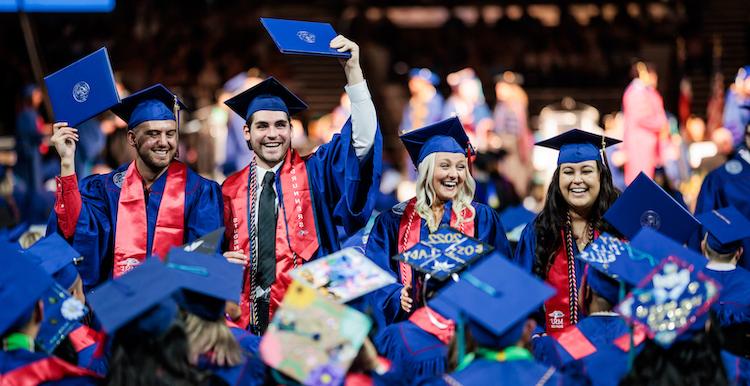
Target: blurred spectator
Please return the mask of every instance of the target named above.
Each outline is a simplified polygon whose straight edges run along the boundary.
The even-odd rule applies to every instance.
[[[653,179],[655,167],[661,163],[660,143],[668,139],[669,129],[667,118],[662,98],[656,88],[658,80],[658,75],[653,64],[640,61],[633,65],[632,73],[633,79],[625,91],[623,98],[624,127],[623,144],[627,160],[625,164],[625,183],[629,184],[641,171]]]
[[[734,145],[738,146],[742,144],[744,140],[744,129],[750,122],[750,65],[740,68],[734,82],[728,89],[725,100],[723,119],[723,126],[731,132]]]
[[[486,139],[488,134],[492,129],[493,124],[491,113],[485,101],[481,83],[473,69],[469,68],[464,69],[447,75],[447,81],[451,88],[452,93],[445,103],[443,111],[443,119],[453,116],[458,116],[467,132],[472,143],[479,151],[483,151],[487,143]]]
[[[492,138],[488,138],[488,151],[502,150],[507,154],[502,159],[500,167],[500,173],[511,182],[517,195],[523,196],[527,194],[532,173],[531,162],[531,153],[533,146],[533,137],[529,128],[527,115],[528,103],[528,96],[521,86],[523,80],[520,74],[507,71],[496,77],[495,91],[497,100],[493,115],[494,121],[494,134],[500,139],[496,145]]]
[[[439,93],[436,88],[440,81],[439,76],[429,69],[425,68],[414,68],[409,73],[409,79],[408,86],[411,96],[408,103],[404,109],[401,122],[398,132],[402,134],[410,131],[439,121],[443,112],[444,99]]]

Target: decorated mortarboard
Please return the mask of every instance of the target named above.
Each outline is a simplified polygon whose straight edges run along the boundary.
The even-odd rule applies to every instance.
[[[458,282],[451,283],[434,297],[451,304],[461,310],[461,315],[467,318],[474,337],[480,345],[494,347],[515,344],[520,337],[518,326],[530,314],[538,309],[539,305],[554,294],[555,290],[529,274],[496,252],[461,274]]]
[[[359,351],[371,327],[371,322],[368,317],[352,308],[332,301],[318,294],[316,290],[293,281],[287,291],[283,301],[262,339],[259,348],[262,359],[269,366],[305,385],[338,385],[343,383],[348,369]]]
[[[43,78],[46,84],[54,114],[57,121],[63,121],[74,127],[109,109],[120,102],[112,69],[106,48],[102,48]]]
[[[7,330],[19,322],[22,317],[29,315],[34,305],[54,285],[54,280],[39,267],[15,249],[2,246],[0,252],[3,267],[0,271],[0,306],[4,310],[0,315],[0,335],[4,335]]]
[[[224,313],[225,301],[239,302],[239,298],[242,288],[242,281],[243,267],[229,262],[219,254],[214,253],[210,255],[195,251],[190,252],[180,248],[173,248],[168,253],[165,266],[175,275],[180,287],[185,291],[178,302],[188,311],[207,320],[218,320]]]
[[[604,215],[604,219],[613,226],[627,238],[631,240],[640,229],[648,227],[654,229],[680,243],[686,243],[698,229],[700,225],[690,212],[676,201],[656,183],[643,173],[640,173],[613,204]]]
[[[128,123],[128,127],[132,129],[144,122],[149,121],[169,120],[178,121],[177,115],[180,110],[187,108],[174,93],[161,84],[156,84],[132,94],[124,99],[118,104],[111,108],[112,112]]]
[[[670,238],[650,228],[644,227],[635,236],[630,242],[631,246],[652,256],[659,262],[667,257],[671,255],[677,256],[681,259],[701,269],[707,264],[708,260],[700,254],[676,242]]]
[[[430,83],[434,86],[439,85],[440,81],[439,76],[428,68],[414,68],[409,71],[409,78],[419,78],[424,80]]]
[[[703,273],[701,269],[671,254],[659,264],[616,308],[624,318],[643,327],[650,338],[663,347],[670,347],[680,335],[690,331],[691,327],[702,328],[711,305],[718,299],[720,287],[715,281]]]
[[[83,259],[81,253],[72,248],[69,243],[58,234],[54,233],[39,240],[34,244],[23,252],[42,267],[44,271],[53,277],[58,284],[67,289],[72,286],[79,275],[76,265]]]
[[[180,278],[169,269],[156,258],[151,258],[119,278],[108,281],[96,288],[86,297],[106,333],[112,334],[135,319],[139,319],[137,327],[141,331],[157,334],[169,327],[176,313],[176,305],[171,298],[172,294],[180,288]]]
[[[743,240],[750,237],[750,221],[733,206],[722,208],[703,213],[696,216],[708,234],[707,239],[708,246],[714,251],[721,254],[731,253],[737,251],[742,245]]]
[[[415,166],[419,165],[425,157],[432,153],[439,152],[460,153],[458,154],[470,155],[474,153],[466,133],[458,117],[452,117],[427,126],[402,134],[400,138],[407,150]]]
[[[536,143],[536,145],[557,150],[559,150],[557,165],[565,163],[577,163],[594,160],[603,160],[603,151],[607,147],[620,143],[622,141],[605,136],[592,133],[578,129],[572,129],[554,137],[546,139]]]
[[[52,353],[55,349],[62,341],[68,335],[79,326],[79,322],[86,314],[88,310],[84,304],[78,299],[74,297],[69,293],[67,288],[55,282],[44,294],[42,298],[43,302],[43,319],[38,333],[35,339],[36,344],[47,353]]]
[[[346,248],[330,255],[315,260],[299,267],[290,272],[290,276],[298,282],[316,289],[320,293],[329,298],[340,303],[348,302],[370,292],[383,287],[396,281],[394,277],[379,267],[355,248]]]
[[[269,34],[280,51],[285,54],[298,54],[320,56],[327,56],[341,58],[351,58],[351,53],[347,51],[341,53],[336,49],[330,47],[330,42],[338,35],[329,23],[268,18],[259,18],[262,24]]]
[[[252,87],[223,102],[236,113],[248,121],[255,112],[263,110],[287,112],[290,116],[305,110],[309,107],[298,97],[272,76]]]
[[[400,254],[391,258],[410,265],[419,271],[430,275],[430,277],[442,281],[466,267],[479,258],[491,252],[493,247],[445,225],[427,236],[426,240],[421,240],[412,247]]]
[[[185,244],[180,247],[185,251],[192,252],[196,252],[209,255],[213,255],[219,252],[221,241],[225,230],[224,226],[217,229],[191,242]]]
[[[509,207],[500,214],[501,223],[506,231],[506,236],[508,240],[518,242],[520,239],[521,234],[526,225],[530,223],[535,219],[536,215],[535,213],[527,209],[522,205],[517,205],[515,206]]]

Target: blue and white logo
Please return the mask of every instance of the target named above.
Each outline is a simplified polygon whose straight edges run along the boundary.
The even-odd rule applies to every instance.
[[[77,102],[82,103],[88,99],[90,91],[90,87],[88,83],[84,81],[80,81],[74,85],[72,92],[73,97]]]
[[[306,43],[310,44],[314,44],[316,40],[316,36],[312,33],[307,31],[301,30],[297,32],[297,37],[298,35],[299,39]]]
[[[642,227],[649,227],[658,230],[661,225],[661,220],[660,215],[656,212],[652,210],[647,210],[641,215],[640,219],[640,223]]]

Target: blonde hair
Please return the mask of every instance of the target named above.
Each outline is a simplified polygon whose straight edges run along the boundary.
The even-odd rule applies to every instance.
[[[436,158],[436,153],[431,153],[418,165],[418,177],[416,187],[416,209],[421,218],[425,219],[430,231],[434,232],[440,224],[440,219],[436,220],[432,211],[431,206],[436,199],[436,194],[433,185],[433,181]],[[455,214],[459,224],[464,222],[473,221],[475,216],[475,210],[471,205],[474,195],[476,187],[476,183],[468,169],[465,169],[465,176],[463,184],[459,188],[458,192],[452,203],[452,210]],[[463,212],[467,207],[472,214],[464,219]]]
[[[187,313],[185,319],[185,329],[188,339],[190,356],[191,360],[197,363],[197,358],[202,354],[212,351],[220,351],[224,353],[226,366],[230,367],[238,365],[242,362],[242,351],[234,336],[223,320],[211,321],[203,319],[193,314]]]

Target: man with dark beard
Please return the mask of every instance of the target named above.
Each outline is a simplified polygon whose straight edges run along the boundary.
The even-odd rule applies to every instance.
[[[74,161],[78,132],[64,122],[56,122],[51,140],[61,157],[61,175],[57,179],[56,204],[48,225],[48,233],[59,231],[84,258],[77,267],[83,280],[84,289],[88,290],[110,277],[118,277],[153,255],[164,258],[170,247],[190,242],[222,225],[222,203],[219,185],[198,175],[181,162],[176,160],[179,134],[178,111],[185,108],[175,95],[162,85],[154,85],[124,99],[111,110],[128,123],[127,143],[136,150],[136,159],[107,174],[89,176],[78,184],[74,168]]]

